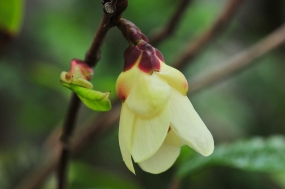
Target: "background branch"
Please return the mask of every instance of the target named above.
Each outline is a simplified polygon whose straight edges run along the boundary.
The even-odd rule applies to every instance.
[[[236,55],[232,58],[224,63],[223,66],[214,71],[210,73],[207,73],[200,77],[197,77],[197,79],[191,79],[192,83],[189,83],[189,93],[193,93],[201,90],[219,81],[235,74],[249,66],[257,62],[252,61],[277,47],[285,42],[285,24],[280,27],[271,34],[255,45],[248,49]]]
[[[229,22],[243,1],[244,0],[230,0],[224,9],[221,14],[211,27],[206,31],[196,40],[194,42],[190,41],[188,46],[187,44],[183,49],[185,49],[183,52],[178,54],[174,60],[175,60],[173,64],[169,64],[179,69],[183,69],[181,68],[186,65],[190,60],[194,58],[203,47],[220,33],[222,32],[222,31]]]
[[[149,42],[151,45],[156,46],[163,40],[173,34],[181,20],[183,15],[187,9],[189,4],[193,1],[191,0],[181,0],[180,4],[179,4],[171,18],[170,17],[169,21],[164,28],[155,33],[150,39]]]

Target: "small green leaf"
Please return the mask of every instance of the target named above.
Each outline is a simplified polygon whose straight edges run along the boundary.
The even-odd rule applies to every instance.
[[[68,88],[78,95],[78,96],[87,107],[93,110],[98,111],[107,111],[111,109],[111,103],[108,97],[109,97],[110,92],[105,93],[99,92],[101,91],[96,91],[91,89],[85,88],[84,87],[72,84],[61,82],[63,86],[67,87]]]
[[[20,28],[22,19],[23,11],[23,0],[1,0],[0,3],[0,29],[12,35],[13,35],[17,34]]]
[[[285,137],[281,136],[274,136],[267,139],[262,138],[258,137],[247,140],[238,141],[234,143],[217,146],[213,154],[208,157],[197,156],[181,164],[177,172],[176,177],[182,178],[199,170],[209,166],[227,166],[236,168],[248,171],[252,171],[268,173],[276,172],[285,170]]]

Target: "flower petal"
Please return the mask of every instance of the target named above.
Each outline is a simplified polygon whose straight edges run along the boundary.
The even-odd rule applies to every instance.
[[[136,79],[140,72],[139,69],[134,67],[133,69],[130,69],[121,73],[118,78],[116,82],[116,91],[118,98],[124,102],[128,96],[135,83]]]
[[[172,131],[170,131],[165,139],[165,140],[160,148],[155,154],[145,161],[139,163],[139,165],[144,171],[155,174],[158,174],[165,171],[171,167],[173,165],[180,153],[180,147],[181,145],[179,137]]]
[[[151,117],[144,118],[142,117],[136,116],[135,118],[132,138],[132,142],[131,153],[135,162],[140,162],[145,160],[152,156],[159,149],[163,142],[167,134],[169,127],[170,122],[169,113],[169,108],[168,103],[167,105],[162,111]]]
[[[147,73],[140,72],[135,84],[128,97],[126,100],[128,107],[138,115],[144,117],[149,117],[154,115],[161,111],[163,109],[164,109],[169,100],[171,88],[170,87],[165,81],[158,77],[156,73],[155,72],[151,75],[145,74]]]
[[[131,172],[135,173],[132,161],[130,152],[131,142],[132,127],[134,120],[135,114],[129,110],[129,109],[124,102],[122,105],[122,106],[120,118],[119,129],[119,142],[120,148],[122,155],[124,161],[126,165]]]
[[[185,141],[187,145],[191,147],[202,155],[207,156],[213,152],[214,148],[214,143],[213,138],[210,132],[205,125],[193,107],[187,96],[184,96],[174,89],[173,88],[170,100],[170,116],[171,126],[176,134],[183,140]]]
[[[179,91],[181,94],[186,95],[186,94],[188,90],[188,83],[184,75],[178,70],[172,67],[165,64],[166,63],[161,63],[161,68],[160,72],[157,73],[159,77],[160,77],[164,80],[172,87]]]

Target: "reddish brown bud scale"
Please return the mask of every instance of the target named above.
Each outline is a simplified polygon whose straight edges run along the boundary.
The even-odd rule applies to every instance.
[[[155,49],[155,53],[158,58],[163,62],[165,62],[164,58],[162,54],[159,50]]]
[[[146,36],[146,34],[145,36],[142,32],[141,35],[141,37],[144,41],[149,42],[148,38]]]
[[[148,43],[148,39],[147,38],[136,25],[129,21],[125,19],[121,18],[119,21],[119,23],[117,25],[118,27],[121,31],[124,36],[131,44],[136,45],[141,41],[147,41]]]
[[[137,44],[138,49],[139,49],[143,52],[141,60],[138,66],[141,70],[149,74],[150,74],[154,71],[159,71],[160,69],[160,64],[159,60],[156,55],[155,50],[157,50],[145,41],[141,41],[141,42],[138,46]]]
[[[123,71],[126,71],[132,68],[138,59],[141,54],[141,52],[136,46],[132,46],[125,51],[125,56],[124,67]]]
[[[160,64],[159,59],[155,56],[154,52],[147,51],[143,51],[142,57],[140,62],[138,66],[140,70],[141,70],[149,74],[150,74],[154,71],[159,71],[160,69]]]
[[[141,34],[140,30],[139,30],[136,28],[130,28],[129,30],[128,41],[129,41],[135,44],[139,43],[139,42],[141,39]]]
[[[127,55],[128,57],[129,52],[131,49],[132,47],[133,49],[133,45],[129,46],[124,52],[124,59],[126,59]]]
[[[143,51],[149,51],[154,53],[154,49],[155,50],[150,44],[143,40],[137,45],[137,48]]]
[[[144,72],[150,74],[154,71],[159,71],[160,69],[160,61],[164,61],[163,55],[160,52],[145,41],[141,40],[139,44],[130,46],[125,52],[124,54],[125,62],[123,71],[126,71],[132,68],[135,64],[140,56],[141,55],[142,55],[141,59],[138,64],[138,68]]]

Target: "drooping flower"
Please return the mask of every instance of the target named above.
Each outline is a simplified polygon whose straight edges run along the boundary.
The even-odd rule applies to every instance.
[[[124,55],[125,61],[123,72],[119,75],[116,85],[116,92],[122,103],[119,127],[119,143],[123,159],[129,170],[135,173],[133,165],[132,159],[145,171],[150,173],[157,174],[165,171],[173,165],[180,153],[180,149],[182,145],[187,145],[206,157],[214,151],[214,142],[211,134],[193,107],[186,94],[188,90],[188,84],[186,79],[181,72],[165,64],[163,56],[158,50],[154,48],[142,39],[137,45],[132,45],[126,50]]]

